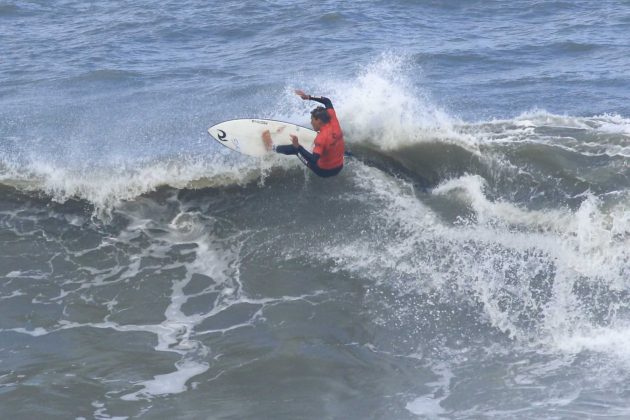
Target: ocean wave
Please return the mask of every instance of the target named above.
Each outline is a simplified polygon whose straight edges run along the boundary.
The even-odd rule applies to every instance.
[[[467,305],[493,328],[523,345],[572,354],[585,350],[595,351],[627,359],[627,352],[614,350],[614,346],[620,344],[619,331],[626,331],[625,323],[628,306],[625,296],[628,288],[630,225],[628,192],[616,197],[600,197],[585,195],[577,209],[561,208],[531,209],[489,196],[485,179],[473,174],[446,181],[434,189],[429,197],[419,197],[407,186],[394,178],[371,168],[363,167],[357,169],[355,184],[362,192],[362,202],[371,207],[364,209],[367,227],[327,246],[325,251],[337,270],[387,285],[402,294],[419,293],[431,302],[439,297],[439,301],[458,308]],[[456,208],[457,217],[451,220],[446,216]],[[595,339],[589,344],[588,337]]]
[[[589,190],[599,194],[623,189],[630,177],[626,159],[630,154],[630,119],[617,115],[602,115],[587,117],[556,115],[543,110],[532,110],[510,119],[475,122],[463,122],[436,105],[427,92],[412,83],[408,75],[413,67],[405,56],[384,53],[378,60],[362,69],[353,80],[340,80],[328,77],[316,78],[310,82],[314,92],[331,96],[345,133],[348,148],[361,163],[410,180],[424,189],[436,187],[446,179],[472,174],[479,175],[488,182],[494,195],[526,203],[546,194],[559,205],[565,205],[570,198]],[[139,117],[113,131],[102,123],[104,116],[95,123],[81,121],[81,127],[89,126],[87,131],[67,129],[69,138],[64,140],[62,149],[68,152],[52,159],[47,151],[56,152],[50,142],[39,139],[31,145],[16,135],[6,139],[4,151],[0,153],[0,182],[20,189],[44,192],[60,203],[71,198],[85,199],[98,208],[110,208],[122,200],[130,200],[163,186],[178,188],[200,188],[240,185],[263,180],[274,168],[283,170],[301,167],[296,159],[274,156],[260,160],[220,151],[210,145],[200,156],[187,153],[186,143],[171,145],[171,138],[182,136],[175,128],[160,121],[149,124]],[[276,105],[263,116],[304,125],[313,104],[296,98],[292,89],[300,80],[294,80],[279,97]],[[146,125],[137,136],[156,138],[147,154],[140,147],[126,149],[125,136],[141,122]],[[92,159],[93,137],[105,129],[116,135],[111,139],[101,138],[99,147],[109,146],[118,149],[99,160]],[[98,79],[134,78],[134,72],[105,71],[91,72],[88,76]],[[167,145],[159,142],[169,143],[160,157],[152,157],[152,153]]]
[[[262,182],[274,167],[290,167],[290,162],[282,161],[276,158],[260,160],[233,161],[219,158],[210,159],[184,155],[172,159],[150,160],[139,161],[134,164],[127,162],[108,166],[69,168],[44,162],[35,161],[23,166],[8,164],[0,165],[0,183],[20,190],[47,194],[53,201],[62,203],[71,199],[83,199],[94,206],[96,211],[109,211],[122,201],[131,200],[165,186],[176,188],[210,188],[243,185],[256,181]]]
[[[495,120],[462,126],[463,130],[469,133],[474,133],[482,143],[510,143],[525,142],[546,144],[558,147],[564,147],[581,154],[591,156],[600,155],[630,157],[630,119],[616,114],[605,114],[588,117],[579,117],[567,115],[559,115],[536,109],[521,114],[512,119],[502,120]]]
[[[625,159],[614,152],[612,141],[618,141],[615,147],[623,149],[626,141],[615,134],[603,134],[594,121],[601,125],[603,120],[617,128],[627,121],[600,118],[583,119],[537,114],[506,121],[495,121],[487,123],[449,126],[449,130],[462,130],[459,136],[440,138],[431,137],[435,131],[418,129],[413,138],[383,143],[383,126],[363,131],[362,135],[372,135],[376,138],[360,138],[351,123],[347,132],[348,144],[354,159],[390,174],[397,174],[425,188],[435,187],[446,179],[470,173],[480,175],[491,183],[498,195],[519,191],[525,201],[536,184],[538,192],[546,191],[554,196],[554,188],[570,197],[587,190],[606,193],[624,187],[630,175]],[[242,185],[265,178],[272,169],[289,169],[301,167],[296,160],[281,156],[259,159],[221,152],[199,157],[184,153],[157,159],[115,160],[86,165],[64,164],[63,160],[48,161],[43,157],[15,157],[9,149],[0,157],[0,182],[23,190],[44,192],[60,202],[73,198],[84,199],[100,208],[108,208],[123,200],[129,200],[164,186],[176,188],[200,188]],[[583,140],[583,136],[591,136],[593,146]],[[472,148],[468,138],[477,138],[477,144]],[[611,153],[594,153],[595,148],[602,148]],[[568,126],[580,133],[566,132]],[[605,133],[612,131],[611,126],[606,126]]]

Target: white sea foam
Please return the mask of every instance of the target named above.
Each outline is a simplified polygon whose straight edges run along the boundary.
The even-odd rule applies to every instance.
[[[220,245],[208,230],[212,225],[212,221],[201,218],[195,213],[180,212],[171,222],[168,243],[196,243],[195,258],[191,263],[186,264],[186,277],[172,282],[170,302],[164,312],[165,319],[161,324],[148,327],[158,336],[157,351],[174,352],[179,353],[183,358],[175,364],[176,371],[155,376],[150,380],[140,382],[141,389],[132,393],[126,394],[121,398],[128,400],[143,399],[165,394],[180,393],[187,389],[186,383],[192,378],[205,372],[211,367],[207,360],[210,349],[194,337],[196,326],[217,312],[218,308],[210,312],[186,315],[181,308],[191,297],[184,292],[184,288],[188,285],[194,274],[202,274],[214,280],[211,290],[225,286],[234,292],[224,296],[219,306],[222,309],[239,301],[240,292],[238,266],[239,240],[230,246],[219,239]],[[147,326],[136,326],[141,330]]]
[[[617,114],[605,114],[597,116],[591,118],[590,121],[592,121],[598,130],[609,133],[620,134],[625,136],[630,137],[630,120],[629,118],[625,118]]]
[[[209,366],[208,364],[185,361],[176,363],[177,370],[173,372],[161,375],[157,375],[151,380],[141,382],[136,385],[142,385],[142,390],[122,396],[123,400],[131,401],[143,399],[169,394],[175,394],[184,392],[189,388],[185,385],[190,379],[203,373],[208,370]]]
[[[423,418],[433,419],[434,418],[440,418],[446,411],[440,406],[441,398],[436,398],[430,395],[426,395],[415,398],[413,401],[407,403],[405,407],[407,410],[416,415],[423,416]]]
[[[474,138],[464,136],[453,127],[458,121],[434,104],[424,91],[413,85],[407,77],[407,64],[403,58],[388,54],[378,61],[368,66],[349,84],[342,84],[333,87],[333,94],[337,99],[339,113],[350,140],[368,142],[384,150],[396,149],[409,144],[439,139],[443,141],[459,141],[462,145],[474,147]]]
[[[138,202],[127,203],[120,208],[130,218],[130,223],[119,235],[108,238],[104,246],[128,247],[140,238],[151,238],[148,244],[137,249],[123,265],[97,270],[88,266],[81,267],[89,274],[77,288],[73,282],[62,282],[58,297],[39,297],[43,303],[59,300],[70,303],[74,297],[108,310],[102,321],[80,322],[64,318],[72,316],[65,313],[55,325],[43,327],[2,329],[0,332],[11,331],[36,337],[53,334],[59,331],[83,328],[108,329],[124,334],[135,332],[149,333],[156,338],[155,351],[173,353],[180,357],[169,373],[160,368],[160,373],[135,381],[113,393],[128,401],[147,400],[166,395],[184,392],[189,389],[191,379],[203,374],[211,369],[216,359],[202,338],[210,334],[223,333],[249,327],[262,318],[264,308],[283,302],[307,299],[315,295],[286,296],[253,299],[243,294],[240,282],[240,249],[245,238],[238,229],[229,230],[213,217],[195,210],[191,211],[182,208],[171,219],[160,225],[159,234],[153,233],[157,224],[144,212],[152,212],[152,201],[143,204]],[[128,282],[135,287],[155,287],[143,281],[151,282],[151,274],[172,271],[180,272],[171,282],[167,305],[163,310],[163,320],[156,323],[125,323],[114,319],[130,307],[126,306],[119,307],[122,298],[118,295],[108,300],[94,298],[100,288],[117,289]],[[254,305],[253,311],[227,325],[223,323],[219,326],[202,326],[203,322],[224,314],[236,305]],[[168,256],[176,244],[191,246],[182,261],[172,261]],[[194,312],[183,308],[193,298],[207,298],[206,308]],[[207,284],[193,292],[185,290],[195,276],[204,278]],[[224,367],[215,378],[229,369]],[[218,236],[215,229],[227,234]]]
[[[555,345],[564,352],[576,354],[585,351],[603,354],[624,362],[624,368],[630,368],[630,354],[628,350],[630,347],[630,325],[626,322],[617,322],[618,325],[607,327],[599,327],[582,323],[579,328],[571,330],[568,334],[559,333],[553,337]]]
[[[396,149],[416,143],[434,141],[453,142],[476,152],[476,142],[473,136],[466,134],[455,128],[460,122],[433,102],[426,91],[411,82],[410,72],[412,67],[405,56],[386,53],[370,64],[362,68],[354,78],[340,80],[328,76],[324,79],[310,79],[303,82],[306,86],[297,86],[312,89],[311,94],[329,96],[332,100],[344,131],[346,141],[350,146],[361,143],[370,145],[384,151]],[[293,86],[289,86],[277,107],[278,118],[299,121],[307,125],[309,111],[316,103],[298,101],[293,93]],[[303,84],[298,79],[294,84]]]
[[[581,117],[553,114],[541,109],[535,109],[521,114],[511,119],[503,120],[495,120],[463,125],[461,129],[478,139],[480,144],[490,144],[494,143],[509,144],[521,143],[544,144],[572,152],[588,156],[630,157],[630,120],[619,115],[607,114],[588,117]]]
[[[405,408],[412,413],[419,416],[430,419],[436,418],[440,418],[447,414],[447,410],[442,407],[441,402],[445,400],[449,397],[449,391],[450,383],[454,375],[446,364],[439,364],[432,369],[437,376],[437,380],[433,382],[424,384],[432,388],[432,392],[418,397],[406,404]]]
[[[619,329],[603,330],[593,318],[593,311],[602,311],[596,305],[610,305],[605,323],[615,325],[625,322],[626,304],[605,299],[600,301],[581,291],[585,287],[599,287],[612,292],[628,290],[627,274],[630,270],[630,201],[621,199],[609,202],[588,194],[578,209],[531,210],[508,202],[489,199],[485,192],[485,183],[479,176],[470,175],[446,181],[433,190],[432,194],[468,204],[474,216],[451,225],[442,221],[399,181],[375,169],[360,166],[355,173],[356,184],[363,192],[359,196],[376,206],[370,216],[374,228],[354,240],[348,239],[326,250],[339,270],[349,270],[388,284],[405,292],[434,290],[448,292],[448,298],[467,301],[480,306],[493,326],[525,344],[533,342],[561,352],[583,348],[613,354],[630,355],[621,345]],[[594,340],[589,347],[587,338],[592,335]]]
[[[36,327],[36,328],[30,330],[25,328],[16,328],[4,330],[5,331],[11,331],[20,333],[28,335],[35,337],[37,337],[45,335],[49,333],[49,331],[44,328],[40,327]]]
[[[95,167],[65,167],[57,163],[51,163],[44,160],[34,161],[25,166],[5,165],[5,169],[0,178],[6,183],[28,190],[42,191],[51,196],[54,201],[63,202],[73,198],[86,200],[94,205],[97,212],[108,212],[123,201],[130,200],[163,186],[178,188],[192,188],[219,187],[233,185],[244,185],[257,180],[263,180],[273,166],[288,168],[297,166],[297,162],[273,156],[265,160],[243,157],[227,157],[223,155],[209,158],[182,155],[172,159],[149,161],[113,162]]]
[[[202,321],[239,302],[240,292],[238,265],[240,241],[238,237],[218,238],[212,233],[213,221],[194,212],[190,213],[183,211],[174,217],[171,223],[165,226],[166,234],[140,250],[141,254],[131,259],[125,267],[114,267],[96,272],[94,278],[81,283],[80,287],[67,290],[61,289],[59,297],[47,298],[51,301],[67,299],[69,295],[78,296],[87,301],[92,288],[103,287],[130,280],[136,282],[143,277],[143,272],[152,270],[160,271],[185,268],[185,274],[172,281],[168,305],[164,310],[164,320],[154,324],[124,324],[110,320],[110,316],[117,312],[117,300],[113,299],[103,303],[109,314],[100,322],[78,322],[61,319],[53,327],[15,328],[2,330],[25,334],[37,337],[68,329],[81,328],[109,329],[121,332],[143,332],[154,334],[157,340],[156,351],[180,354],[180,360],[174,364],[174,371],[154,376],[150,379],[137,382],[134,386],[141,388],[130,392],[124,391],[122,398],[127,400],[148,399],[162,395],[184,392],[187,388],[186,383],[192,378],[205,372],[211,367],[208,358],[210,349],[195,337],[195,329]],[[151,236],[152,222],[138,209],[128,212],[133,222],[117,237],[110,238],[109,242],[126,246],[140,234]],[[181,309],[191,297],[226,290],[231,292],[221,294],[221,298],[214,303],[218,306],[209,312],[187,314]],[[164,263],[164,258],[173,245],[178,243],[197,244],[193,249],[194,257],[193,261]],[[187,295],[184,290],[194,276],[202,274],[213,281],[207,288],[192,295]],[[122,273],[116,281],[103,281],[114,273]],[[155,257],[161,262],[151,265],[140,263]]]

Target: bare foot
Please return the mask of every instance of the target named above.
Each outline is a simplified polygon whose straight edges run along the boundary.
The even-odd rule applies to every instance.
[[[262,134],[262,139],[265,146],[265,148],[267,151],[271,151],[273,145],[271,135],[269,130],[265,130]]]

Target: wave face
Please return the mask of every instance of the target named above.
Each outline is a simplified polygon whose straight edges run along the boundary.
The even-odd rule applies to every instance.
[[[630,317],[630,111],[626,84],[628,9],[594,3],[392,2],[336,5],[320,11],[301,3],[164,2],[160,7],[136,0],[126,4],[66,2],[65,7],[14,1],[0,3],[0,54],[8,60],[0,62],[0,309],[0,391],[10,397],[0,408],[0,418],[42,414],[92,418],[171,417],[309,418],[627,417]],[[227,151],[207,136],[206,127],[226,119],[245,117],[272,118],[307,125],[312,104],[295,98],[294,87],[333,98],[351,155],[339,177],[318,179],[296,160],[281,155],[257,160]]]

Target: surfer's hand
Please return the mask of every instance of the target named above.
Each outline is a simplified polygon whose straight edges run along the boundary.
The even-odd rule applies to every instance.
[[[309,95],[307,95],[304,91],[297,89],[299,90],[295,90],[295,93],[299,96],[304,100],[305,100],[309,99]]]
[[[300,145],[298,139],[296,135],[291,134],[290,136],[292,143],[295,148],[299,148]]]

